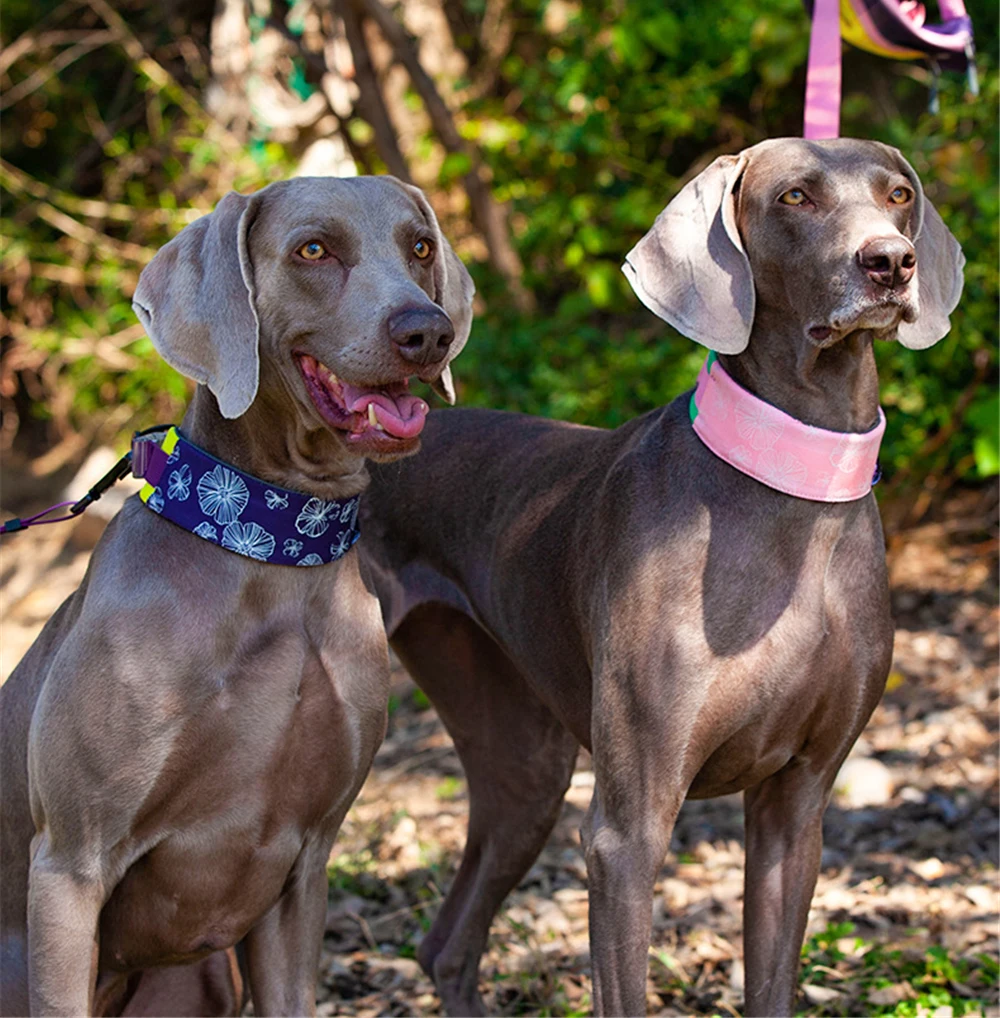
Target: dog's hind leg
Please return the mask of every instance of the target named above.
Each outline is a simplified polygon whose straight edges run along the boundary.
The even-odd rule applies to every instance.
[[[181,1018],[187,1016],[202,1018],[233,1018],[241,1013],[246,999],[245,984],[234,948],[215,952],[192,964],[147,969],[129,976],[105,973],[99,981],[93,1012],[101,1018]]]
[[[453,1016],[486,1014],[478,989],[479,959],[485,949],[492,917],[503,900],[534,862],[554,825],[574,767],[578,742],[537,698],[513,664],[491,638],[465,614],[440,604],[424,604],[410,611],[391,640],[404,665],[433,702],[453,738],[466,773],[470,804],[468,837],[460,867],[439,914],[419,950],[420,965],[433,977],[446,1011]]]

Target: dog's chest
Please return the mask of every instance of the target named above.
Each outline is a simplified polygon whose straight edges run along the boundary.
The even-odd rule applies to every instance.
[[[126,969],[188,957],[237,941],[275,903],[310,847],[328,841],[367,770],[384,730],[389,669],[380,630],[348,624],[332,606],[329,618],[303,621],[302,613],[268,612],[243,631],[207,684],[207,690],[174,739],[174,748],[133,829],[134,844],[152,845],[128,870],[102,914],[102,950],[107,964]]]
[[[710,626],[711,613],[705,611],[701,702],[691,738],[698,766],[691,790],[696,797],[722,794],[754,785],[803,753],[831,759],[854,740],[875,706],[889,668],[893,643],[883,556],[872,548],[855,547],[848,546],[811,562],[807,555],[798,574],[786,573],[769,584],[763,577],[739,624]]]

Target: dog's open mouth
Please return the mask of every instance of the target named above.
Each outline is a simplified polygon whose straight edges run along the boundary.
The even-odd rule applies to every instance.
[[[387,445],[391,443],[409,444],[421,434],[429,407],[426,402],[410,393],[408,380],[372,387],[356,386],[338,378],[326,365],[307,354],[296,354],[297,360],[307,389],[316,409],[329,426],[342,432],[349,443]]]

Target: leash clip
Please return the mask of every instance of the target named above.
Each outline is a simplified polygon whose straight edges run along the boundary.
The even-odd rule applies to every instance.
[[[131,449],[99,480],[94,484],[84,496],[70,507],[69,511],[71,516],[76,516],[83,512],[88,506],[99,500],[106,491],[128,474],[131,468],[132,454]]]
[[[24,518],[15,517],[0,524],[0,535],[13,533],[38,525],[61,522],[75,518],[96,501],[117,482],[125,478],[130,471],[138,478],[142,478],[148,466],[151,452],[158,447],[158,437],[155,433],[164,433],[170,426],[158,425],[134,433],[132,448],[99,480],[89,490],[82,498],[75,502],[69,501],[60,502],[32,516]],[[51,513],[67,508],[68,514],[48,519]]]

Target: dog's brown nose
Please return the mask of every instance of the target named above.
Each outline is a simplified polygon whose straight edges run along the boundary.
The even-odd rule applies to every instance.
[[[859,263],[873,281],[888,288],[896,288],[904,286],[911,280],[916,269],[916,255],[913,245],[903,236],[887,236],[874,238],[866,242],[859,250],[857,255]]]
[[[406,360],[419,365],[427,365],[437,363],[444,359],[454,338],[454,328],[448,316],[438,308],[408,308],[394,314],[389,321],[389,335],[392,342],[396,345],[401,356]]]

